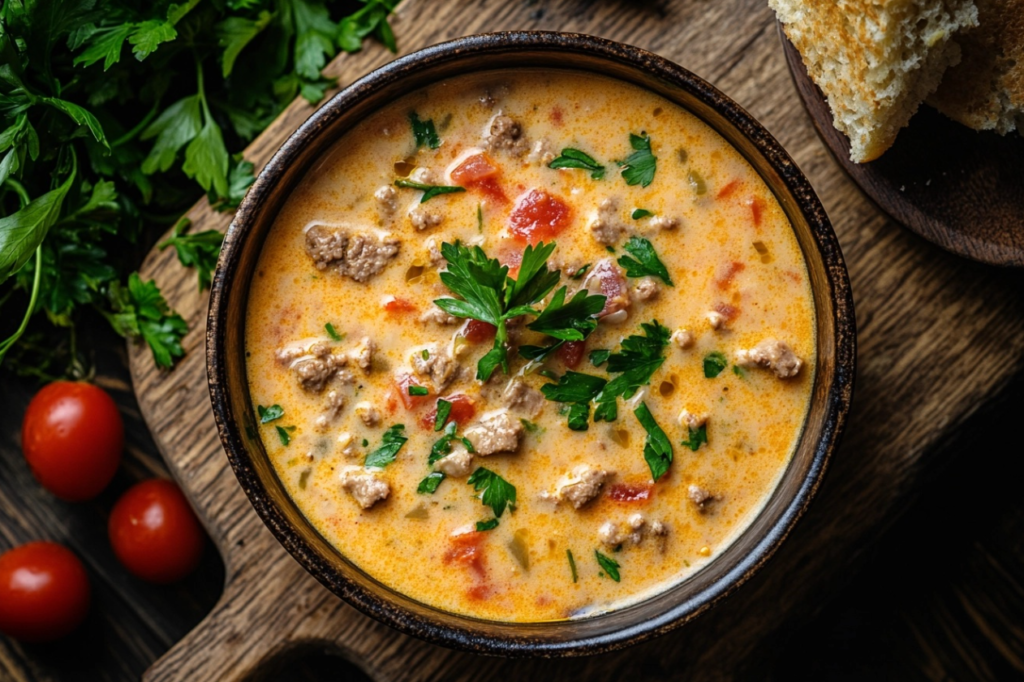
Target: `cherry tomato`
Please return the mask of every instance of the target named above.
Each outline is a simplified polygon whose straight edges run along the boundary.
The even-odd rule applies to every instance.
[[[471,343],[476,344],[492,341],[496,336],[497,328],[492,324],[474,319],[470,319],[463,332],[464,337]]]
[[[449,395],[440,399],[448,401],[451,405],[451,409],[449,414],[445,421],[445,425],[452,421],[456,422],[461,428],[472,419],[476,411],[475,404],[472,399],[462,394]],[[437,415],[437,409],[436,404],[421,420],[421,424],[424,428],[433,429],[434,427]]]
[[[586,341],[567,341],[555,351],[559,359],[569,368],[573,369],[579,366],[585,351]]]
[[[108,525],[110,541],[115,554],[124,566],[137,577],[151,582],[165,584],[181,580],[195,569],[201,558],[204,542],[204,531],[182,492],[172,481],[161,479],[152,479],[137,484],[124,493],[112,510]]]
[[[58,381],[47,385],[37,393],[28,406],[22,425],[22,445],[25,457],[36,479],[48,490],[61,499],[72,502],[88,500],[99,494],[108,484],[116,472],[123,448],[124,430],[122,419],[113,400],[103,389],[87,383]]]
[[[534,188],[518,200],[509,217],[510,232],[519,239],[534,243],[554,237],[568,227],[572,218],[572,212],[570,206],[556,196]]]
[[[72,632],[85,619],[90,603],[90,584],[86,573],[79,559],[71,551],[56,543],[39,541],[26,544],[8,551],[0,556],[0,631],[13,638],[27,642],[41,642],[55,640]]]

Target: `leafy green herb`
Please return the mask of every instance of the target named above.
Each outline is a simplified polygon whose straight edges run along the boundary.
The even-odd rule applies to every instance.
[[[524,418],[520,418],[520,422],[526,430],[527,432],[534,433],[538,432],[540,428],[537,424],[530,421]]]
[[[496,517],[500,517],[507,507],[514,508],[516,503],[516,488],[497,474],[485,468],[479,467],[471,474],[467,481],[478,492],[483,491],[481,499],[483,504],[492,508]]]
[[[607,362],[610,355],[611,355],[611,351],[607,349],[595,349],[589,353],[589,359],[592,365],[598,367]]]
[[[185,267],[195,267],[197,273],[199,290],[203,291],[210,286],[212,273],[216,266],[224,235],[215,229],[192,234],[184,234],[190,223],[189,219],[182,219],[175,226],[172,237],[159,244],[158,248],[162,250],[169,246],[174,246],[180,263]]]
[[[620,575],[619,570],[620,566],[616,561],[596,550],[595,551],[595,556],[598,563],[603,570],[610,578],[616,582],[620,582]]]
[[[421,480],[417,487],[417,493],[422,494],[431,494],[435,493],[439,486],[446,476],[443,472],[435,471],[429,474],[428,476]]]
[[[410,112],[409,117],[416,143],[417,148],[425,146],[431,149],[437,149],[441,143],[434,126],[433,120],[420,121],[417,112]]]
[[[325,330],[330,338],[335,342],[339,342],[343,340],[344,336],[338,333],[332,323],[329,322],[325,324]]]
[[[670,439],[656,422],[644,401],[634,411],[635,416],[647,432],[643,453],[654,481],[659,480],[667,471],[673,460],[673,449]]]
[[[563,168],[582,169],[591,171],[591,177],[598,180],[604,178],[605,167],[585,153],[577,149],[571,148],[564,148],[561,152],[561,154],[549,163],[549,168],[556,169]]]
[[[408,394],[411,396],[424,396],[429,395],[429,389],[423,386],[413,385],[408,385]]]
[[[493,518],[485,521],[478,521],[475,525],[476,531],[480,532],[489,531],[495,529],[499,525],[499,521],[497,518]]]
[[[688,438],[682,441],[681,444],[693,451],[697,451],[702,444],[708,443],[706,428],[706,423],[697,428],[688,427]]]
[[[643,131],[640,136],[630,133],[630,144],[634,151],[623,161],[619,162],[622,176],[628,185],[640,185],[645,188],[650,185],[654,178],[656,170],[657,158],[652,154],[650,137]]]
[[[424,203],[433,197],[445,194],[465,192],[465,188],[460,186],[430,185],[402,178],[394,180],[394,185],[403,188],[420,190],[424,192],[419,203]]]
[[[747,371],[739,365],[732,365],[732,370],[734,374],[742,379],[747,379]]]
[[[442,399],[438,399],[436,406],[436,413],[434,425],[434,431],[440,431],[444,427],[452,408],[452,402]]]
[[[182,357],[184,353],[180,343],[187,331],[187,325],[181,316],[170,311],[169,307],[153,280],[144,283],[136,272],[129,276],[127,287],[122,287],[115,281],[110,286],[111,305],[114,312],[105,315],[117,332],[127,338],[134,339],[141,338],[149,345],[155,362],[159,368],[169,369],[173,364],[173,359]]]
[[[719,351],[712,351],[705,356],[703,360],[703,370],[706,378],[716,378],[726,367],[728,363],[724,354]]]
[[[568,404],[567,420],[569,429],[576,431],[584,431],[589,429],[590,402],[603,390],[607,383],[605,379],[591,375],[572,371],[568,371],[559,379],[557,384],[546,384],[540,388],[542,392],[548,400]]]
[[[280,426],[276,426],[276,431],[280,441],[283,446],[289,446],[291,439],[288,429],[284,427]]]
[[[647,276],[657,276],[670,286],[674,286],[666,267],[658,256],[651,242],[645,238],[632,236],[623,248],[635,258],[623,255],[616,262],[626,270],[627,277],[636,278]]]
[[[430,356],[429,350],[425,348],[421,351],[421,356],[424,360],[428,360]]]
[[[457,423],[453,421],[448,423],[441,438],[434,443],[428,458],[428,465],[432,465],[444,457],[451,453],[451,443],[456,437]]]
[[[261,424],[265,424],[283,417],[284,411],[282,407],[278,404],[274,404],[269,407],[265,407],[261,405],[257,405],[257,410],[260,421]]]
[[[570,279],[577,280],[581,279],[591,267],[592,263],[587,263],[570,275],[569,274]]]
[[[577,567],[571,550],[567,548],[566,553],[571,572],[572,579],[573,583],[577,583],[578,579]]]
[[[631,215],[632,219],[637,220],[652,216],[654,213],[646,209],[638,208],[633,211]]]
[[[547,306],[527,328],[564,341],[582,341],[597,327],[596,315],[603,309],[606,299],[604,295],[592,295],[585,289],[578,290],[568,303],[564,302],[568,287],[563,287],[556,292]]]
[[[362,439],[361,443],[363,447],[367,447],[369,444],[369,443],[368,439],[364,438],[365,439]]]
[[[392,52],[397,52],[397,47],[394,35],[387,21],[387,17],[397,4],[399,0],[364,0],[365,4],[361,9],[342,20],[339,26],[337,39],[340,47],[347,52],[358,52],[361,48],[362,40],[372,34]]]
[[[662,351],[668,344],[670,336],[669,330],[655,320],[650,323],[640,323],[645,335],[632,335],[621,341],[621,351],[608,356],[607,372],[620,374],[610,381],[594,399],[598,404],[595,409],[594,421],[614,421],[617,417],[616,397],[629,400],[640,387],[649,383],[652,375],[664,362]]]
[[[404,424],[396,424],[387,429],[382,438],[382,445],[378,448],[367,455],[364,462],[364,466],[369,467],[383,467],[395,461],[397,454],[408,439],[403,434]]]

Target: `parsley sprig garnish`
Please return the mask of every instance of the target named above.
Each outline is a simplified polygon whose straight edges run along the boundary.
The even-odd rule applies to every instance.
[[[420,120],[417,113],[414,111],[409,113],[409,117],[417,148],[425,146],[431,149],[436,149],[440,146],[441,142],[434,125],[433,120],[428,120],[424,121]]]
[[[559,156],[552,160],[549,164],[549,168],[556,169],[562,168],[581,169],[590,171],[592,178],[598,180],[604,178],[605,167],[590,156],[580,150],[572,148],[564,148]]]
[[[624,255],[618,258],[618,264],[625,269],[627,277],[636,278],[647,276],[657,276],[669,286],[674,286],[666,267],[657,254],[651,242],[645,238],[633,236],[628,241],[623,248],[634,258]]]
[[[653,181],[656,170],[657,158],[652,154],[650,137],[643,131],[640,135],[630,134],[630,144],[634,151],[623,161],[618,162],[621,168],[621,173],[627,184],[632,186],[638,184],[645,188]]]
[[[497,474],[485,468],[479,467],[471,474],[467,481],[478,492],[483,491],[481,498],[483,504],[492,508],[496,517],[500,518],[507,507],[515,508],[516,502],[516,488]]]
[[[387,429],[382,438],[382,445],[367,455],[364,462],[364,467],[383,467],[395,461],[397,454],[408,439],[403,434],[404,424],[395,424]]]
[[[559,282],[561,272],[548,270],[546,263],[556,247],[556,243],[528,245],[524,252],[517,279],[508,278],[509,267],[490,257],[478,246],[469,248],[457,243],[442,243],[441,252],[448,264],[447,270],[440,275],[442,282],[462,299],[444,298],[433,302],[452,316],[479,320],[496,326],[496,333],[493,348],[479,360],[476,378],[485,382],[499,365],[508,374],[507,320],[528,314],[538,317],[526,327],[562,341],[581,341],[597,326],[594,317],[604,306],[605,297],[580,290],[569,302],[565,302],[567,288],[562,286],[542,312],[532,307],[543,300]]]
[[[674,453],[672,443],[662,428],[658,425],[646,404],[642,403],[634,411],[635,416],[647,432],[643,453],[652,475],[652,480],[657,481],[667,472],[672,462]]]
[[[410,179],[399,178],[394,181],[394,185],[398,187],[412,189],[420,190],[424,192],[419,203],[424,203],[433,197],[444,194],[465,192],[465,188],[461,186],[431,185],[410,180]]]
[[[212,274],[216,266],[224,236],[221,232],[212,229],[190,234],[185,233],[192,221],[186,219],[182,219],[175,226],[172,236],[160,244],[158,248],[162,251],[169,246],[174,246],[181,265],[185,267],[194,267],[197,273],[199,290],[203,291],[210,286]]]

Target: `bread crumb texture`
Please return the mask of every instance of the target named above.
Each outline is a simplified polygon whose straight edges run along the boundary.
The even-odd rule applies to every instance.
[[[938,90],[927,101],[950,118],[977,130],[993,130],[1003,135],[1016,130],[1024,135],[1024,0],[974,0],[978,10],[979,27],[956,37],[962,49],[962,62],[947,71]]]
[[[826,96],[832,110],[835,127],[849,137],[851,159],[859,163],[874,160],[893,144],[899,130],[905,126],[922,101],[937,88],[947,68],[958,63],[961,57],[960,46],[951,39],[960,30],[978,26],[978,10],[973,0],[839,0],[835,2],[812,0],[769,0],[791,41],[801,54],[809,75]]]

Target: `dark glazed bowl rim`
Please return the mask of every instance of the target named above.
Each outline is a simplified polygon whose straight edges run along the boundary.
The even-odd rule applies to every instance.
[[[207,369],[216,424],[231,466],[256,511],[281,544],[322,584],[364,613],[401,631],[439,645],[480,653],[510,656],[563,656],[596,654],[621,648],[655,637],[692,620],[751,577],[770,557],[803,514],[819,486],[827,464],[843,430],[852,397],[856,347],[852,293],[838,242],[827,216],[808,181],[774,137],[738,105],[702,79],[670,61],[642,49],[583,34],[522,31],[469,36],[429,47],[391,62],[350,85],[315,112],[277,151],[250,189],[228,230],[212,287],[207,328]],[[614,630],[572,637],[545,637],[544,627],[564,624],[493,623],[429,608],[409,609],[410,599],[387,588],[372,591],[322,556],[292,523],[266,488],[243,438],[243,415],[234,413],[228,376],[229,293],[258,215],[271,202],[277,186],[295,163],[302,174],[310,167],[310,150],[331,146],[321,135],[350,108],[386,87],[443,69],[467,64],[459,73],[492,70],[473,66],[474,58],[514,59],[525,53],[553,58],[569,54],[582,56],[680,90],[712,111],[750,143],[777,178],[774,184],[765,178],[772,192],[786,191],[808,227],[823,268],[822,282],[832,306],[832,319],[825,322],[834,339],[834,365],[824,397],[822,425],[809,464],[792,498],[786,498],[776,520],[728,570],[693,596],[651,617]],[[549,68],[589,69],[553,62]],[[672,588],[644,602],[654,602],[676,588]],[[581,621],[601,619],[618,611]],[[822,379],[817,375],[814,396]]]

